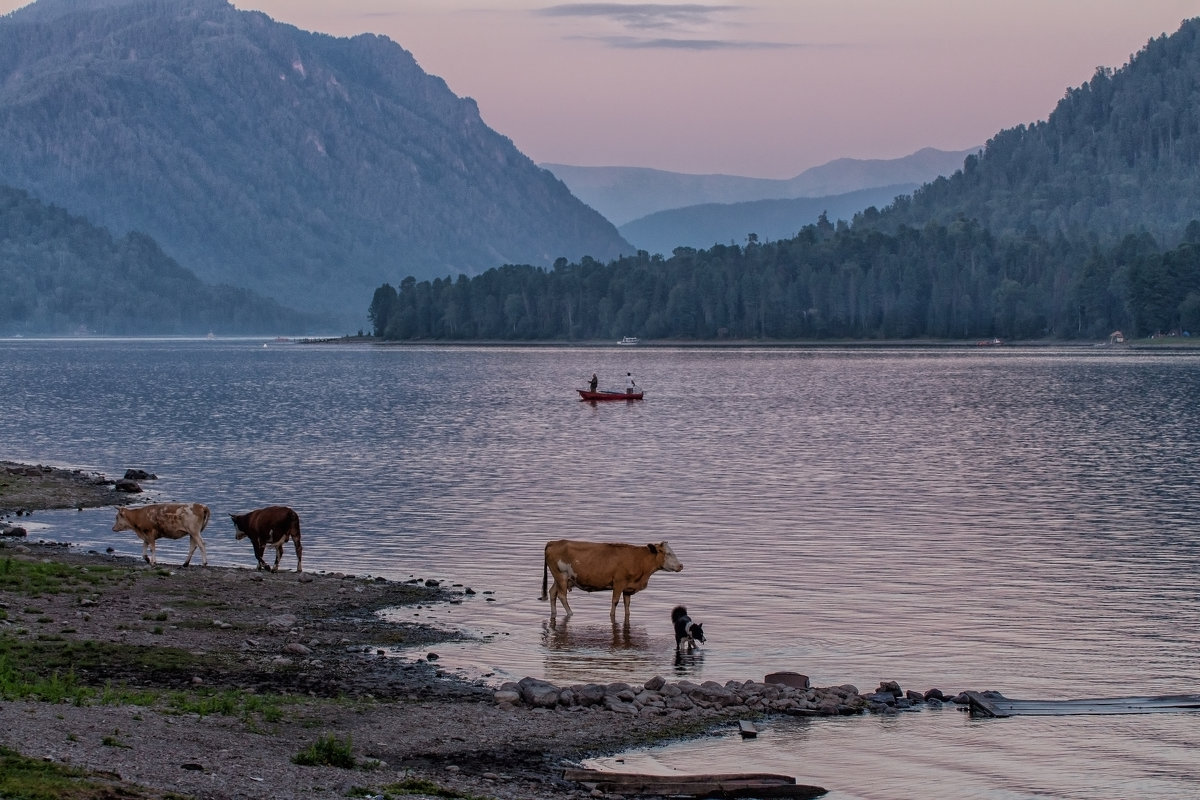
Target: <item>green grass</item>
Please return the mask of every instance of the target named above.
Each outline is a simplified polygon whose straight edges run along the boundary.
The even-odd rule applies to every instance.
[[[119,729],[115,729],[112,735],[107,735],[101,738],[101,744],[105,746],[129,749],[132,747],[119,739],[120,734]]]
[[[135,786],[98,779],[84,770],[38,759],[30,758],[8,748],[0,747],[0,797],[10,800],[125,800],[146,800],[160,795],[147,793]],[[178,798],[178,795],[168,795],[167,798]]]
[[[319,738],[316,742],[292,757],[292,763],[304,766],[331,766],[349,769],[356,765],[356,760],[352,752],[352,743],[350,735],[343,741],[332,735],[327,735]]]
[[[304,699],[287,695],[259,694],[237,689],[218,690],[202,688],[183,691],[143,690],[108,684],[102,687],[86,686],[79,681],[73,665],[90,666],[102,663],[116,663],[120,646],[102,645],[90,642],[81,644],[17,642],[0,639],[0,698],[7,700],[33,699],[54,703],[71,703],[77,705],[128,705],[144,707],[162,706],[173,713],[229,716],[252,722],[276,723],[282,719],[284,705],[303,703]],[[168,658],[158,662],[150,661],[151,668],[165,668],[174,662]],[[144,648],[132,648],[134,657],[149,658]],[[156,653],[161,648],[152,648],[149,653]]]
[[[113,567],[97,566],[87,568],[50,562],[26,561],[6,557],[0,560],[0,589],[32,597],[69,592],[81,592],[99,584],[112,580],[119,575]]]
[[[430,780],[413,777],[409,777],[398,782],[382,787],[377,790],[353,786],[347,794],[352,797],[372,797],[381,794],[388,800],[399,797],[415,795],[419,795],[457,800],[483,800],[477,796],[466,794],[442,786]]]

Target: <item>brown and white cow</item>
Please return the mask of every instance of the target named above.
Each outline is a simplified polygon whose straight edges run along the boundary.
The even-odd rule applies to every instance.
[[[682,570],[683,566],[666,541],[639,546],[621,543],[599,543],[565,540],[557,540],[546,543],[542,600],[547,599],[548,574],[553,573],[554,581],[548,595],[551,606],[551,620],[556,617],[556,601],[561,600],[567,618],[573,614],[566,597],[570,589],[576,587],[588,592],[612,590],[610,617],[615,623],[618,600],[624,598],[625,624],[629,623],[630,596],[647,587],[650,576],[658,570],[677,572]]]
[[[112,531],[117,532],[132,529],[143,543],[143,559],[152,565],[156,565],[156,541],[161,538],[175,540],[187,536],[190,540],[190,548],[182,566],[188,566],[194,552],[198,547],[202,555],[202,564],[207,567],[207,558],[205,544],[201,535],[210,518],[210,509],[201,503],[161,503],[135,507],[123,507],[118,509]]]
[[[302,549],[299,517],[293,509],[285,506],[269,506],[243,514],[229,514],[236,529],[236,539],[250,538],[258,564],[257,570],[277,571],[282,557],[283,544],[290,540],[293,542],[297,558],[297,572],[302,572]],[[276,555],[274,567],[269,567],[264,559],[265,547],[275,547]]]

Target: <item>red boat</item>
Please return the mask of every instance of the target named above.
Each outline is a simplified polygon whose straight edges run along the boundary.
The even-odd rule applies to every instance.
[[[621,391],[592,391],[584,389],[576,389],[580,395],[582,400],[591,401],[637,400],[643,400],[643,392],[628,393]]]

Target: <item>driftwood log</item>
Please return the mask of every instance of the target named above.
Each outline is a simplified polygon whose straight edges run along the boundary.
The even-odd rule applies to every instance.
[[[816,798],[828,793],[824,787],[798,784],[793,776],[764,773],[748,773],[693,775],[669,775],[618,773],[599,770],[571,768],[564,770],[564,779],[577,782],[606,793],[616,793],[624,795],[664,795],[703,798]]]

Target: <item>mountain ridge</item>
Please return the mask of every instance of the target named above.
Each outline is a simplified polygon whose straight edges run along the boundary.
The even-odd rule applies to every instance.
[[[980,148],[950,151],[927,147],[906,156],[893,159],[841,158],[806,169],[792,178],[774,179],[721,174],[693,174],[639,167],[585,167],[548,163],[540,164],[566,183],[575,195],[620,227],[657,212],[710,203],[728,204],[752,201],[840,195],[861,190],[904,184],[919,185],[961,168],[965,158]]]
[[[1167,245],[1179,242],[1186,224],[1200,214],[1200,19],[1185,19],[1175,33],[1152,38],[1120,68],[1099,67],[1083,85],[1069,89],[1044,120],[1002,130],[989,139],[980,155],[968,156],[959,172],[930,182],[884,211],[874,223],[893,231],[900,225],[918,226],[934,221],[948,224],[959,218],[974,219],[997,235],[1031,233],[1110,241],[1145,232]]]
[[[193,273],[168,257],[151,237],[134,231],[119,237],[57,206],[43,204],[22,190],[0,185],[0,286],[4,286],[4,303],[0,305],[0,335],[70,335],[93,334],[118,335],[165,335],[317,333],[332,331],[331,321],[295,311],[245,289],[205,284]]]
[[[651,253],[670,254],[676,246],[705,248],[715,244],[743,243],[751,233],[761,241],[793,238],[805,225],[814,224],[823,213],[831,220],[849,220],[864,209],[889,205],[898,195],[909,194],[918,187],[910,183],[864,189],[835,195],[781,199],[766,199],[724,204],[711,203],[659,211],[618,227],[624,237],[640,249]]]
[[[239,11],[224,0],[39,0],[0,19],[0,134],[8,144],[0,152],[0,180],[115,231],[140,230],[154,237],[166,252],[206,281],[242,286],[299,307],[332,313],[361,325],[364,304],[379,281],[476,273],[509,261],[549,266],[558,257],[610,258],[633,249],[607,220],[572,196],[566,186],[482,121],[475,101],[454,95],[441,78],[424,73],[409,52],[385,37],[369,34],[346,38],[306,32],[257,12]]]

